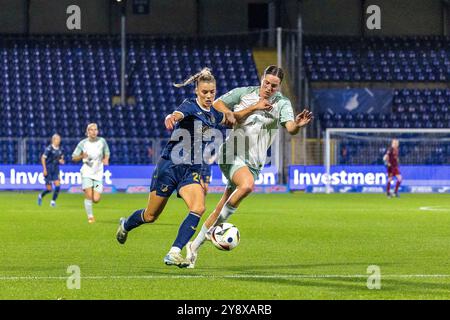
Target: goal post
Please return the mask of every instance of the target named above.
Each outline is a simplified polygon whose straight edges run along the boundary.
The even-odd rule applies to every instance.
[[[362,171],[372,168],[378,172],[385,172],[383,157],[393,138],[400,141],[400,170],[404,179],[405,190],[413,192],[433,192],[434,189],[439,188],[445,192],[450,189],[450,129],[428,129],[368,128],[328,128],[325,132],[324,169],[326,176],[324,183],[326,193],[333,192],[333,186],[343,182],[339,179],[338,172],[344,168],[355,168],[360,167]],[[350,187],[352,181],[345,182]],[[380,180],[377,186],[381,186]]]

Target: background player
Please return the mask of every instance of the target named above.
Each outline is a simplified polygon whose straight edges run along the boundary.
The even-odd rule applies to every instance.
[[[82,183],[82,187],[85,194],[85,198],[84,203],[89,223],[95,223],[95,218],[93,214],[93,203],[98,203],[101,198],[101,194],[103,190],[103,183],[104,165],[109,165],[110,151],[108,145],[105,139],[101,137],[98,137],[98,127],[96,123],[90,123],[87,127],[86,132],[87,138],[82,140],[77,146],[72,155],[72,160],[75,162],[82,160],[83,164],[81,168]]]
[[[46,189],[38,195],[38,203],[39,207],[42,203],[42,200],[44,196],[52,191],[52,183],[54,183],[55,187],[50,205],[55,208],[56,204],[56,200],[58,196],[60,189],[59,166],[60,164],[64,164],[64,157],[61,149],[60,148],[61,139],[58,134],[54,134],[51,139],[51,144],[47,146],[42,156],[41,157],[41,161],[43,169],[43,174],[45,178]]]
[[[253,191],[254,183],[266,161],[267,151],[274,140],[276,133],[276,129],[281,125],[292,135],[298,134],[300,128],[308,124],[312,118],[312,113],[306,110],[303,111],[294,118],[291,102],[279,92],[284,75],[283,70],[276,66],[269,66],[265,70],[259,87],[244,87],[235,89],[220,97],[214,104],[214,108],[222,112],[232,110],[238,124],[234,127],[233,132],[222,146],[219,155],[219,164],[222,172],[228,180],[227,188],[215,209],[205,222],[195,240],[187,245],[188,254],[187,258],[190,262],[190,267],[194,267],[198,249],[205,239],[209,230],[214,226],[224,222],[236,211],[241,201]],[[227,144],[234,143],[234,136],[242,136],[249,141],[248,148],[227,156]]]
[[[196,99],[186,99],[165,121],[167,129],[183,129],[189,132],[191,140],[185,141],[176,136],[177,131],[174,131],[170,140],[165,147],[153,175],[147,208],[137,210],[126,219],[121,217],[116,237],[120,244],[125,243],[128,232],[145,223],[152,223],[159,217],[172,193],[176,189],[179,195],[185,202],[190,212],[180,226],[177,236],[164,260],[165,265],[175,265],[181,267],[186,267],[190,264],[181,254],[182,249],[194,234],[200,219],[205,210],[205,193],[201,180],[201,173],[202,163],[195,163],[194,159],[202,159],[203,153],[206,143],[202,136],[207,134],[208,129],[216,126],[223,121],[225,115],[211,108],[216,94],[216,81],[209,69],[205,68],[201,71],[176,87],[183,86],[195,81]],[[187,142],[189,149],[182,157],[184,161],[180,164],[176,164],[179,160],[180,155],[176,150]],[[197,135],[202,141],[194,141]],[[194,134],[201,130],[202,135]]]
[[[395,186],[394,195],[399,198],[398,190],[400,185],[402,181],[402,177],[400,173],[399,166],[399,139],[393,139],[391,143],[391,147],[388,148],[386,153],[383,158],[384,161],[387,167],[388,177],[387,187],[386,191],[389,198],[393,196],[390,192],[391,183],[394,177],[396,177],[397,181]]]

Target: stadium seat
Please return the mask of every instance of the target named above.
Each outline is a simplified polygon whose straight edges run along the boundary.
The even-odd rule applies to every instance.
[[[167,138],[171,134],[164,129],[163,116],[172,111],[186,98],[193,97],[191,88],[173,88],[172,83],[182,81],[205,65],[211,66],[218,79],[218,91],[224,93],[238,86],[259,85],[259,80],[251,49],[245,42],[234,40],[225,43],[216,41],[197,41],[188,43],[184,40],[163,40],[145,36],[129,35],[127,92],[135,98],[136,106],[112,106],[112,97],[120,94],[120,62],[114,36],[104,35],[95,36],[83,35],[49,35],[45,36],[32,36],[25,40],[19,36],[8,37],[0,43],[0,98],[2,102],[0,138],[7,137],[29,138],[40,137],[46,140],[57,130],[63,137],[63,141],[71,136],[79,137],[88,122],[98,122],[101,134],[113,138]],[[117,156],[112,161],[117,164],[145,164],[151,161],[146,150],[137,157],[127,155],[126,143],[112,144]],[[1,142],[0,154],[2,163],[17,163],[17,143],[12,141]],[[39,154],[44,146],[32,143],[27,150],[27,163],[39,163]],[[69,143],[68,152],[73,151],[75,141]]]

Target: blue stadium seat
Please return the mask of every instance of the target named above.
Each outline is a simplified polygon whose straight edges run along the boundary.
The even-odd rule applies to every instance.
[[[102,134],[111,137],[159,137],[166,138],[171,135],[163,127],[163,116],[174,109],[187,97],[192,95],[192,88],[173,88],[172,83],[182,81],[189,75],[197,71],[206,64],[212,68],[218,79],[220,92],[224,93],[238,86],[258,85],[259,80],[251,49],[245,42],[232,40],[228,43],[212,43],[159,40],[141,36],[129,36],[128,67],[130,71],[127,87],[128,92],[133,95],[137,103],[135,106],[111,107],[112,97],[120,93],[120,59],[113,36],[61,36],[53,35],[32,37],[28,40],[12,36],[0,44],[0,82],[2,86],[0,97],[2,103],[0,137],[50,136],[56,130],[64,136],[78,136],[87,123],[93,121],[98,122]],[[114,163],[149,163],[148,154],[141,152],[137,158],[126,154],[126,143],[113,145],[120,155]],[[42,146],[31,145],[28,149],[28,161],[37,162]],[[17,156],[9,156],[1,150],[1,163],[16,162]]]

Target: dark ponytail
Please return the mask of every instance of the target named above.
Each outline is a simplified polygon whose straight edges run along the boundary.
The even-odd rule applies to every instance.
[[[263,76],[264,77],[267,75],[273,75],[279,78],[280,79],[280,83],[282,82],[284,77],[284,73],[283,69],[274,65],[269,65],[265,70]]]

